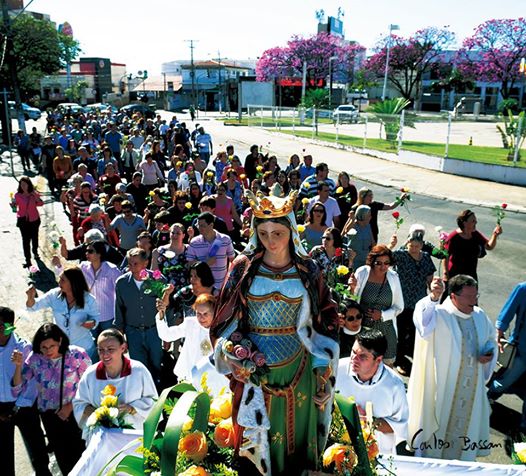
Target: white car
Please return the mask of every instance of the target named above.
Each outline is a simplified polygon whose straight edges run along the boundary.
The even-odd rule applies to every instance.
[[[339,123],[357,123],[359,120],[359,112],[354,105],[339,105],[334,111],[332,115],[333,121],[334,124]]]
[[[63,111],[67,111],[70,110],[71,112],[75,114],[80,112],[84,112],[84,108],[80,105],[77,103],[61,103],[59,104],[58,104],[57,108]]]

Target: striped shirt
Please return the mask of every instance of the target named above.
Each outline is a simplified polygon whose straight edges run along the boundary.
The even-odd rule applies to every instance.
[[[215,231],[216,237],[212,242],[209,242],[201,235],[194,237],[190,242],[187,254],[187,258],[189,262],[194,261],[205,261],[212,257],[209,253],[212,246],[217,247],[217,251],[215,255],[216,259],[215,263],[210,267],[215,281],[215,287],[220,290],[227,274],[229,261],[233,259],[235,255],[233,246],[230,237]]]
[[[305,198],[305,197],[310,199],[318,195],[318,180],[315,175],[311,175],[311,176],[304,180],[300,188],[299,194],[299,198]],[[327,177],[323,182],[327,183],[330,189],[330,197],[334,195],[336,188],[336,184],[332,179]]]
[[[117,279],[122,274],[118,267],[113,264],[106,261],[102,262],[101,266],[97,272],[95,272],[92,265],[87,261],[82,261],[80,267],[88,285],[89,291],[95,298],[100,311],[100,322],[109,321],[114,319],[115,301],[115,283]]]

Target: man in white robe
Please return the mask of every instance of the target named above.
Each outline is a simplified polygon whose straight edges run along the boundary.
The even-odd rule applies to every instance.
[[[420,456],[436,458],[474,461],[476,457],[488,455],[491,444],[489,432],[490,405],[486,393],[485,383],[491,376],[497,357],[497,347],[494,327],[484,311],[477,306],[478,294],[477,282],[469,276],[459,275],[449,280],[449,296],[442,305],[438,303],[445,288],[440,278],[433,278],[430,295],[417,303],[413,318],[417,332],[416,337],[413,367],[408,389],[408,397],[410,412],[408,445]]]
[[[372,330],[362,330],[356,337],[350,357],[340,359],[338,369],[336,384],[336,390],[346,397],[353,397],[361,415],[365,416],[366,402],[372,402],[372,413],[380,454],[396,454],[396,441],[404,441],[407,436],[408,406],[404,384],[401,378],[390,368],[383,364],[383,359],[387,346],[387,341],[380,331],[371,329]]]

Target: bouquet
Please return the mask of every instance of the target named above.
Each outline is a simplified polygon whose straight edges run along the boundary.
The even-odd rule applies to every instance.
[[[505,217],[506,215],[505,211],[507,207],[507,203],[503,203],[499,206],[495,206],[493,209],[497,219],[497,225],[500,226],[502,221]]]
[[[9,200],[10,198],[9,204],[13,213],[16,213],[17,211],[17,205],[14,197],[14,193],[10,191],[9,196]]]
[[[86,426],[91,429],[99,427],[110,428],[132,428],[134,427],[126,422],[125,413],[118,410],[119,400],[119,395],[116,395],[116,387],[110,384],[101,391],[102,396],[101,401],[101,405],[87,418]]]
[[[269,372],[269,368],[266,363],[265,355],[257,350],[255,346],[249,338],[243,336],[240,331],[234,331],[231,335],[229,340],[225,340],[222,345],[222,350],[227,357],[232,360],[237,362],[240,367],[239,372],[241,377],[249,379],[253,384],[258,385],[262,382],[263,377]]]
[[[148,295],[152,294],[159,298],[163,298],[163,294],[166,289],[168,285],[164,282],[164,278],[161,272],[158,270],[153,271],[150,277],[149,272],[145,269],[140,272],[140,278],[144,283],[144,294]]]

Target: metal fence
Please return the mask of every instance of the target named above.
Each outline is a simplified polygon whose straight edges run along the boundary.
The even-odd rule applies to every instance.
[[[368,112],[360,112],[356,120],[341,122],[339,116],[334,117],[331,110],[311,108],[282,108],[270,106],[249,105],[245,118],[248,125],[292,134],[296,136],[320,140],[363,149],[374,149],[386,152],[397,153],[401,150],[408,150],[448,158],[471,160],[490,163],[500,162],[510,165],[522,165],[519,161],[525,157],[526,119],[515,117],[512,122],[504,122],[502,117],[487,116],[475,121],[472,115],[462,115],[451,112],[437,113],[416,113],[404,110],[400,115],[377,114]]]

